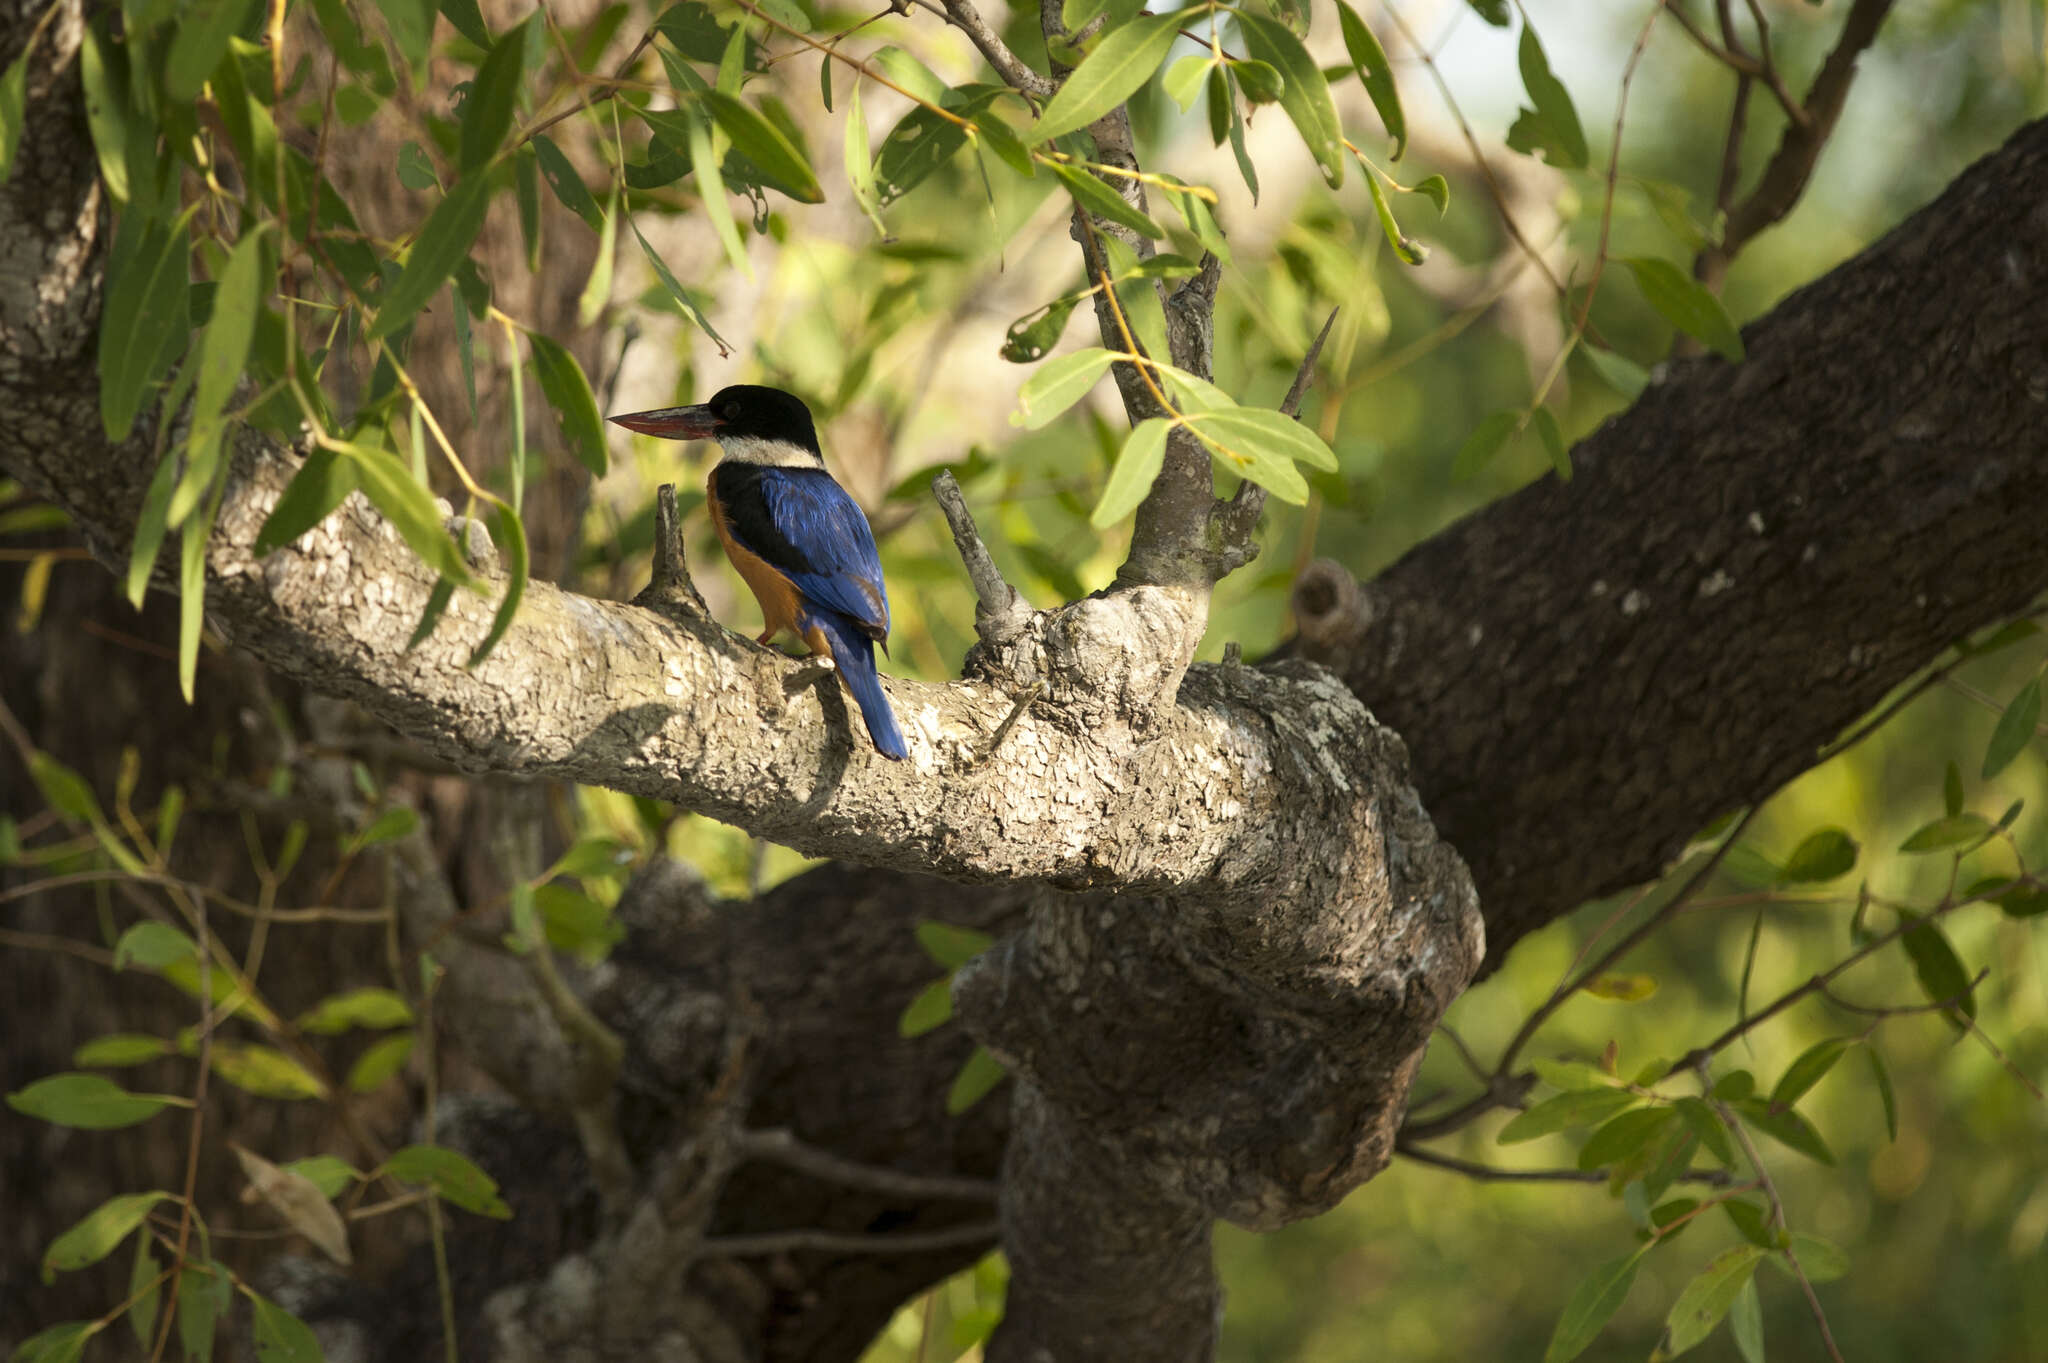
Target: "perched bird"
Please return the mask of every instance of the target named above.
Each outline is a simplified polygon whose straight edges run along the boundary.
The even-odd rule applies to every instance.
[[[872,531],[862,511],[825,469],[812,417],[800,398],[771,386],[739,385],[723,388],[706,403],[610,417],[628,430],[668,439],[717,441],[723,456],[708,478],[708,505],[714,527],[727,555],[759,601],[766,625],[761,643],[788,628],[819,654],[829,656],[858,704],[877,752],[893,760],[908,757],[907,744],[878,678],[873,645],[886,645],[890,611]]]

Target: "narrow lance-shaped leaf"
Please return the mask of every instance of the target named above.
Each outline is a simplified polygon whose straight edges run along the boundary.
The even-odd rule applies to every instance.
[[[1791,1064],[1771,1094],[1770,1102],[1773,1107],[1792,1107],[1830,1071],[1852,1042],[1851,1038],[1835,1037],[1822,1040],[1801,1053]]]
[[[1528,154],[1541,150],[1551,164],[1564,168],[1582,168],[1588,160],[1588,150],[1583,130],[1568,91],[1552,72],[1543,48],[1533,28],[1525,22],[1518,50],[1518,60],[1525,88],[1535,108],[1522,111],[1506,138],[1510,147]]]
[[[1986,750],[1980,777],[1988,782],[2024,751],[2035,734],[2042,712],[2042,680],[2037,675],[2019,691],[2001,715]]]
[[[488,178],[476,176],[462,179],[425,220],[398,279],[390,285],[365,339],[377,341],[397,331],[423,307],[465,258],[483,222],[488,202]]]
[[[1586,1349],[1622,1305],[1634,1281],[1641,1262],[1641,1253],[1637,1252],[1606,1262],[1598,1267],[1574,1289],[1543,1356],[1543,1363],[1568,1363]]]
[[[579,326],[587,327],[594,324],[610,300],[616,248],[616,222],[620,206],[619,198],[615,194],[599,234],[598,251],[585,285],[578,299],[577,319]]]
[[[541,174],[561,203],[572,211],[594,230],[601,230],[604,221],[603,211],[578,172],[553,140],[544,134],[536,134],[531,142]]]
[[[1407,237],[1401,230],[1380,182],[1380,177],[1367,168],[1365,174],[1378,221],[1385,239],[1402,261],[1410,265],[1421,265],[1427,256],[1427,252],[1420,244]]]
[[[1858,845],[1845,830],[1831,827],[1818,830],[1804,839],[1787,859],[1778,877],[1783,883],[1819,883],[1838,878],[1854,868],[1859,852]]]
[[[1131,97],[1161,66],[1176,37],[1182,19],[1173,13],[1138,17],[1107,32],[1049,100],[1031,134],[1033,141],[1042,144],[1087,127]]]
[[[201,512],[187,518],[182,528],[179,581],[180,619],[177,666],[181,694],[188,705],[195,699],[196,665],[204,613],[206,552],[218,507],[225,473],[221,477]]]
[[[172,101],[189,103],[195,99],[218,64],[231,38],[240,28],[253,7],[253,0],[195,0],[181,8],[178,21],[172,28],[170,44],[164,60],[164,88]]]
[[[11,176],[11,169],[25,121],[27,63],[32,51],[25,45],[0,76],[0,184],[4,184]]]
[[[730,353],[730,346],[716,331],[694,301],[690,297],[670,269],[639,230],[631,215],[627,213],[627,220],[650,266],[675,301],[704,333],[713,340],[722,355]]]
[[[487,636],[474,649],[468,661],[468,666],[475,667],[487,658],[505,634],[518,608],[527,584],[529,568],[528,546],[521,519],[509,506],[501,505],[493,508],[492,518],[498,545],[504,557],[507,575],[506,589]]]
[[[1749,1282],[1764,1251],[1755,1245],[1739,1245],[1720,1254],[1683,1290],[1667,1318],[1666,1357],[1685,1352],[1705,1339],[1728,1311],[1745,1284]]]
[[[190,245],[188,225],[197,204],[167,226],[138,211],[122,215],[108,267],[98,346],[102,426],[110,439],[118,441],[127,437],[152,385],[171,365],[183,350],[190,327],[188,311]]]
[[[690,161],[697,180],[700,199],[729,260],[749,281],[753,279],[752,268],[731,213],[709,130],[703,123],[693,119],[689,125],[687,142]]]
[[[530,332],[528,337],[543,392],[557,414],[574,456],[596,477],[603,477],[607,468],[607,450],[594,394],[578,362],[564,347],[546,336]]]
[[[1042,427],[1080,399],[1102,376],[1117,358],[1114,353],[1099,347],[1092,347],[1051,360],[1042,365],[1019,390],[1019,412],[1012,417],[1012,423],[1030,429]]]
[[[1629,257],[1623,261],[1630,269],[1642,293],[1655,309],[1677,328],[1732,361],[1739,361],[1745,356],[1740,334],[1719,299],[1671,262],[1655,257]]]
[[[1912,925],[1901,937],[1901,944],[1913,963],[1916,975],[1930,1002],[1944,1004],[1943,1015],[1960,1030],[1966,1030],[1977,1012],[1970,976],[1951,944],[1936,923],[1903,908],[1899,913]]]
[[[1327,183],[1334,188],[1342,183],[1344,141],[1335,106],[1322,71],[1302,43],[1284,24],[1241,11],[1238,16],[1248,55],[1278,69],[1285,83],[1280,95],[1280,103],[1308,147]]]
[[[1062,164],[1055,164],[1052,168],[1055,174],[1068,189],[1077,203],[1089,213],[1130,228],[1152,238],[1164,237],[1165,233],[1156,221],[1087,170]]]
[[[1370,28],[1346,0],[1337,0],[1340,25],[1348,56],[1394,144],[1391,159],[1398,162],[1405,150],[1407,135],[1405,117],[1391,65],[1381,45]]]
[[[316,448],[308,455],[260,529],[253,550],[258,557],[265,555],[305,534],[331,513],[358,484],[354,465],[328,449]]]
[[[354,463],[361,490],[423,561],[443,576],[463,585],[473,585],[473,578],[456,545],[443,526],[441,514],[430,492],[412,476],[410,469],[391,451],[356,443],[335,441],[328,446]]]
[[[713,90],[701,96],[715,121],[731,140],[733,148],[772,179],[773,186],[803,203],[823,203],[824,192],[804,155],[783,131],[761,114],[735,97]]]
[[[528,27],[535,19],[531,17],[507,31],[493,46],[478,71],[462,109],[458,163],[461,174],[466,178],[487,165],[496,154],[513,122],[517,97],[523,82]]]
[[[1519,423],[1519,413],[1511,410],[1493,412],[1485,417],[1467,438],[1453,459],[1451,474],[1454,481],[1471,477],[1491,462],[1512,436]]]
[[[172,528],[181,525],[211,489],[227,424],[227,405],[244,375],[267,282],[265,231],[246,233],[230,254],[215,292],[212,313],[199,343],[198,374],[186,447],[186,466],[170,502],[167,521]]]
[[[1141,503],[1161,469],[1169,426],[1167,419],[1154,417],[1140,422],[1126,438],[1098,503],[1090,517],[1090,524],[1097,529],[1105,529],[1120,521]]]
[[[113,1197],[105,1202],[55,1239],[44,1253],[41,1271],[44,1283],[52,1282],[57,1272],[76,1270],[98,1262],[110,1253],[138,1227],[157,1204],[170,1199],[172,1195],[161,1190]]]

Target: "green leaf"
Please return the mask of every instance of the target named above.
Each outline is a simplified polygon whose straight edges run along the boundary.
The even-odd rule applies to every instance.
[[[1780,1246],[1781,1235],[1770,1225],[1767,1212],[1753,1203],[1737,1198],[1732,1198],[1720,1204],[1731,1222],[1748,1242],[1765,1249],[1774,1249]]]
[[[174,1049],[169,1041],[156,1036],[117,1033],[97,1038],[82,1044],[73,1052],[73,1064],[86,1068],[120,1067],[141,1063],[167,1055]]]
[[[195,100],[227,50],[230,38],[240,29],[254,7],[253,0],[192,0],[181,5],[177,21],[172,27],[168,52],[164,60],[163,79],[165,92],[173,102],[188,104]]]
[[[154,132],[138,119],[129,101],[130,72],[126,45],[108,43],[98,25],[88,24],[80,29],[80,73],[88,120],[103,181],[116,205],[129,204],[128,160],[146,145],[154,149]],[[25,63],[28,53],[26,47],[5,77],[0,77],[0,183],[6,180],[23,109]]]
[[[1850,1262],[1848,1254],[1832,1242],[1813,1234],[1794,1231],[1789,1236],[1788,1255],[1796,1257],[1800,1268],[1811,1283],[1824,1283],[1838,1280],[1849,1272]]]
[[[317,1338],[309,1326],[279,1305],[252,1292],[254,1338],[258,1363],[323,1363],[324,1355]]]
[[[1983,816],[1970,811],[1935,820],[1919,828],[1902,843],[1899,850],[1904,853],[1923,854],[1979,842],[1990,835],[1994,826]]]
[[[1770,1096],[1770,1105],[1775,1108],[1791,1108],[1829,1072],[1852,1043],[1854,1038],[1836,1037],[1822,1040],[1801,1053],[1790,1065]]]
[[[2038,917],[2048,913],[2048,888],[2018,884],[1996,896],[1995,901],[2006,916],[2017,919]]]
[[[1285,82],[1279,102],[1300,134],[1328,184],[1333,188],[1341,184],[1343,176],[1343,137],[1335,106],[1321,69],[1296,35],[1277,21],[1240,11],[1238,16],[1248,56],[1278,68]]]
[[[1563,1091],[1584,1091],[1614,1088],[1615,1077],[1587,1062],[1536,1059],[1531,1062],[1531,1066],[1544,1083]]]
[[[327,1086],[297,1061],[283,1052],[268,1046],[215,1040],[209,1052],[211,1069],[224,1080],[252,1094],[289,1101],[328,1097]]]
[[[1576,110],[1566,88],[1551,71],[1544,49],[1532,26],[1525,22],[1518,50],[1518,62],[1525,87],[1535,108],[1522,111],[1507,138],[1509,147],[1529,154],[1541,150],[1552,165],[1570,169],[1584,168],[1588,158],[1587,144]]]
[[[349,1069],[344,1084],[355,1093],[369,1093],[380,1087],[400,1071],[416,1046],[416,1035],[410,1031],[402,1031],[381,1039],[363,1051]]]
[[[1830,827],[1813,832],[1797,846],[1778,873],[1780,883],[1819,883],[1835,879],[1849,872],[1855,866],[1859,851],[1858,844],[1842,828]]]
[[[1897,1104],[1893,1086],[1884,1062],[1874,1046],[1866,1046],[1865,1051],[1880,1098],[1884,1115],[1888,1139],[1896,1141],[1898,1133]]]
[[[742,101],[714,90],[700,95],[715,121],[731,140],[734,149],[760,169],[776,189],[803,203],[823,203],[824,191],[803,153],[780,128]]]
[[[167,530],[168,510],[178,471],[178,459],[175,451],[166,451],[160,461],[145,496],[130,554],[125,593],[134,609],[140,610]]]
[[[433,0],[378,0],[378,7],[405,62],[416,71],[424,67],[429,55],[437,8]]]
[[[396,840],[411,835],[419,828],[419,815],[413,808],[403,805],[393,805],[383,811],[369,824],[351,838],[344,849],[346,855],[354,855],[369,847]]]
[[[1075,201],[1087,212],[1127,227],[1155,239],[1165,236],[1164,229],[1151,217],[1136,207],[1113,188],[1084,169],[1056,163],[1052,168],[1056,177],[1067,187]]]
[[[529,272],[539,272],[542,256],[542,228],[536,153],[522,147],[511,152],[514,175],[514,185],[517,213]],[[609,285],[609,258],[607,252],[601,248],[600,257],[606,278],[606,293]],[[583,302],[587,305],[591,286],[587,285]],[[579,325],[588,326],[589,322],[582,319],[579,311]],[[601,296],[595,306],[600,308],[604,300]]]
[[[187,1263],[178,1276],[176,1319],[181,1344],[187,1363],[212,1359],[217,1320],[232,1302],[232,1282],[225,1269],[217,1265]]]
[[[731,347],[715,330],[694,301],[689,297],[676,277],[639,230],[631,215],[627,214],[627,220],[651,268],[678,305],[719,348],[721,353],[726,353]]]
[[[1134,95],[1159,68],[1175,40],[1182,18],[1174,13],[1138,17],[1106,32],[1047,103],[1030,135],[1035,143],[1042,144],[1087,127]]]
[[[749,280],[753,279],[753,270],[732,215],[709,129],[699,120],[691,119],[687,132],[687,147],[701,202],[729,261]]]
[[[313,1183],[323,1196],[331,1199],[364,1177],[344,1160],[331,1155],[321,1155],[294,1161],[281,1166],[286,1172],[299,1175]]]
[[[542,389],[560,419],[562,431],[578,461],[595,477],[603,477],[607,468],[607,452],[595,397],[579,364],[566,348],[539,333],[529,333],[528,337]]]
[[[1643,973],[1607,973],[1589,979],[1582,987],[1583,991],[1592,996],[1619,1002],[1639,1002],[1654,995],[1658,987],[1656,977]]]
[[[1952,760],[1946,763],[1944,778],[1944,802],[1946,814],[1950,816],[1961,814],[1964,808],[1965,798],[1960,768],[1956,762]]]
[[[460,1208],[498,1219],[509,1219],[512,1211],[499,1197],[495,1181],[468,1158],[453,1150],[434,1145],[414,1144],[405,1147],[392,1155],[378,1171],[405,1181],[430,1186],[443,1198]]]
[[[1714,1097],[1725,1102],[1737,1102],[1750,1096],[1755,1090],[1755,1078],[1749,1071],[1737,1069],[1715,1083],[1711,1091]]]
[[[1469,7],[1488,24],[1495,27],[1507,27],[1510,21],[1510,12],[1509,0],[1468,0]]]
[[[159,971],[178,962],[197,960],[197,945],[184,932],[169,925],[146,921],[132,926],[123,933],[116,943],[113,955],[113,967],[117,970],[124,969],[131,963],[148,970]]]
[[[1578,347],[1576,353],[1584,358],[1602,382],[1629,401],[1635,400],[1649,384],[1649,373],[1644,367],[1614,352],[1586,342]]]
[[[542,175],[559,201],[595,231],[603,230],[604,213],[579,173],[554,141],[544,134],[536,134],[531,142]]]
[[[85,1343],[103,1327],[100,1321],[75,1321],[48,1327],[20,1343],[9,1356],[9,1363],[74,1363],[81,1358]]]
[[[60,1126],[97,1130],[116,1129],[137,1124],[181,1100],[167,1096],[129,1092],[100,1075],[74,1072],[48,1076],[6,1096],[8,1105],[16,1111]]]
[[[1302,464],[1326,472],[1338,471],[1336,456],[1312,429],[1271,408],[1233,406],[1190,413],[1188,424],[1200,434],[1224,441],[1253,461],[1268,460],[1286,464]]]
[[[178,649],[178,677],[182,695],[188,706],[194,699],[197,660],[203,623],[206,551],[219,501],[221,483],[216,481],[214,493],[200,513],[186,518],[181,531],[179,586],[180,623]],[[176,495],[174,491],[172,513],[176,512]]]
[[[269,285],[264,231],[245,233],[231,253],[221,275],[208,322],[198,344],[198,374],[186,447],[186,468],[173,493],[168,510],[168,524],[174,528],[183,525],[213,487],[228,419],[226,408],[246,372],[261,301]]]
[[[432,211],[420,229],[400,275],[387,289],[375,318],[365,335],[367,340],[376,341],[392,334],[410,320],[432,297],[465,258],[483,222],[488,204],[489,186],[486,176],[464,177]]]
[[[1987,747],[1980,775],[1981,780],[1991,780],[2027,748],[2039,724],[2042,706],[2042,681],[2037,675],[2019,691],[2001,715]]]
[[[493,46],[479,68],[462,107],[458,163],[460,175],[466,180],[488,165],[497,153],[514,119],[517,98],[523,83],[528,24],[533,23],[532,16],[505,32]]]
[[[905,1038],[912,1038],[926,1034],[942,1025],[952,1018],[951,980],[949,975],[934,981],[919,992],[898,1018],[898,1034]]]
[[[1512,409],[1492,412],[1479,423],[1461,446],[1452,463],[1451,475],[1454,481],[1461,481],[1475,475],[1491,462],[1513,435],[1520,423],[1520,414]]]
[[[357,485],[356,466],[330,450],[318,447],[311,451],[260,528],[253,550],[259,558],[307,534],[334,510]]]
[[[1162,466],[1169,425],[1167,419],[1155,417],[1140,422],[1126,437],[1100,498],[1090,517],[1090,525],[1099,530],[1115,524],[1134,511],[1148,493]]]
[[[2021,619],[2008,622],[1994,631],[1982,640],[1974,642],[1960,642],[1955,646],[1962,657],[1981,657],[1999,651],[2037,636],[2042,631],[2031,619]]]
[[[1406,236],[1395,217],[1380,181],[1380,176],[1367,166],[1365,175],[1374,205],[1375,213],[1383,235],[1400,260],[1409,265],[1421,265],[1427,257],[1427,252],[1423,245]]]
[[[301,1015],[295,1023],[299,1030],[322,1035],[336,1035],[353,1028],[386,1029],[409,1025],[414,1019],[412,1011],[403,998],[390,989],[366,986],[348,990],[323,999]]]
[[[0,184],[4,184],[11,174],[12,163],[17,151],[21,133],[25,125],[26,79],[27,62],[33,47],[25,44],[0,78]]]
[[[57,1272],[77,1270],[98,1262],[109,1254],[139,1226],[158,1203],[172,1199],[172,1195],[161,1190],[110,1198],[54,1240],[42,1259],[41,1274],[44,1284],[52,1282]]]
[[[1736,1152],[1729,1132],[1716,1111],[1701,1099],[1686,1097],[1675,1100],[1674,1109],[1686,1125],[1724,1166],[1733,1169],[1738,1163]]]
[[[1745,354],[1740,334],[1719,299],[1675,265],[1657,257],[1630,257],[1622,260],[1630,269],[1641,292],[1654,308],[1679,330],[1696,339],[1731,361],[1740,361]]]
[[[421,616],[405,647],[405,652],[410,652],[431,636],[443,615],[447,605],[452,599],[455,583],[449,577],[443,576],[437,579],[422,610]]]
[[[1746,1122],[1794,1150],[1830,1167],[1836,1165],[1836,1159],[1812,1124],[1795,1110],[1776,1111],[1764,1100],[1752,1097],[1741,1101],[1736,1106]]]
[[[970,1109],[1007,1077],[1007,1072],[985,1047],[977,1046],[955,1077],[947,1095],[946,1108],[947,1114],[956,1116]]]
[[[988,934],[977,930],[926,919],[916,926],[915,935],[919,944],[936,963],[949,970],[957,969],[988,948],[993,940]]]
[[[1978,1013],[1970,977],[1962,962],[1937,924],[1908,910],[1900,909],[1901,918],[1917,925],[1908,929],[1900,940],[1913,965],[1920,983],[1930,1002],[1947,1003],[1942,1014],[1960,1030],[1968,1030],[1967,1019],[1974,1019]]]
[[[1373,32],[1346,0],[1336,0],[1345,48],[1352,64],[1394,144],[1391,160],[1398,161],[1405,150],[1407,131],[1397,85],[1387,55]]]
[[[518,609],[528,582],[529,570],[529,549],[521,518],[510,507],[502,504],[493,507],[492,516],[499,547],[504,556],[507,575],[507,585],[488,633],[472,652],[467,664],[472,668],[482,663],[502,639]]]
[[[456,544],[446,531],[431,493],[412,476],[411,470],[391,451],[349,442],[333,441],[328,446],[354,462],[361,490],[420,558],[442,575],[467,586],[473,580]]]
[[[90,787],[78,774],[46,751],[37,751],[30,758],[31,775],[44,798],[53,809],[68,817],[97,824],[105,821]]]
[[[1163,91],[1186,113],[1191,110],[1194,102],[1200,96],[1217,61],[1213,56],[1190,54],[1177,60],[1168,71],[1162,82]]]
[[[1641,1260],[1641,1251],[1602,1263],[1574,1289],[1543,1356],[1543,1363],[1567,1363],[1584,1351],[1621,1307],[1635,1279]]]
[[[1550,458],[1554,470],[1560,481],[1568,482],[1572,478],[1573,466],[1561,426],[1554,412],[1547,406],[1538,406],[1534,408],[1532,422]],[[1442,177],[1430,177],[1438,181]]]
[[[567,884],[541,884],[532,893],[548,943],[556,949],[577,955],[589,963],[599,962],[624,935],[624,929],[612,915],[610,909],[580,890]]]
[[[1595,1126],[1637,1104],[1637,1096],[1623,1089],[1596,1089],[1565,1092],[1521,1112],[1504,1126],[1497,1137],[1497,1143],[1505,1145],[1526,1141],[1572,1128]]]
[[[1753,1245],[1741,1245],[1721,1253],[1681,1293],[1667,1318],[1666,1356],[1674,1356],[1687,1351],[1705,1339],[1729,1310],[1744,1286],[1748,1284],[1764,1251]]]
[[[1118,358],[1113,352],[1099,347],[1092,347],[1047,361],[1036,370],[1019,391],[1019,409],[1011,418],[1012,424],[1034,429],[1042,427],[1082,398]]]
[[[151,1252],[149,1236],[137,1237],[128,1286],[128,1297],[131,1302],[127,1314],[131,1330],[138,1344],[146,1348],[151,1346],[162,1297],[162,1285],[159,1279],[163,1267]]]
[[[1584,1171],[1601,1169],[1628,1159],[1665,1135],[1679,1120],[1678,1115],[1669,1107],[1649,1107],[1621,1112],[1598,1128],[1582,1147],[1577,1166]]]

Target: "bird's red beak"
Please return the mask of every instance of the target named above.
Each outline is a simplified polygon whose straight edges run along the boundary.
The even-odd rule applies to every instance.
[[[634,432],[672,440],[695,440],[713,437],[721,424],[708,405],[693,405],[611,416],[610,421]]]

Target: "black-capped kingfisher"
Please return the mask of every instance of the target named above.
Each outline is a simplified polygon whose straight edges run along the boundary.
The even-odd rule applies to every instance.
[[[885,645],[890,622],[887,595],[870,524],[856,503],[825,469],[811,413],[798,397],[770,386],[739,385],[723,388],[706,403],[614,416],[609,420],[638,433],[676,440],[712,439],[723,455],[707,479],[708,506],[714,528],[731,562],[759,601],[766,627],[758,640],[765,644],[785,628],[804,640],[815,653],[828,656],[858,704],[876,750],[892,760],[909,756],[906,741],[878,678],[873,645]]]

